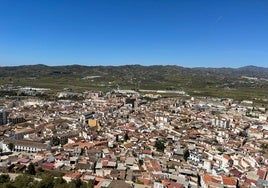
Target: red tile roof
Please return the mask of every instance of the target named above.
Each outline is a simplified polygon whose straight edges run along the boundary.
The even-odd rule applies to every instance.
[[[52,170],[54,167],[54,163],[49,163],[47,162],[42,164],[42,168],[48,170]]]
[[[225,154],[223,154],[223,158],[227,159],[228,160],[232,159],[231,158],[229,155]]]
[[[30,162],[30,159],[24,158],[22,158],[17,161],[20,163],[26,163]]]
[[[205,183],[206,184],[210,183],[208,182],[219,183],[219,180],[218,180],[214,177],[213,176],[208,174],[204,174],[202,178],[203,178],[203,180]]]
[[[103,166],[107,166],[108,164],[108,160],[103,160],[102,163]]]
[[[245,184],[251,185],[252,183],[256,185],[257,185],[257,181],[256,180],[252,180],[247,178],[245,180]]]
[[[222,181],[223,185],[226,185],[224,186],[229,185],[236,185],[237,183],[237,179],[234,177],[232,177],[222,176]]]
[[[230,172],[232,175],[238,178],[240,178],[242,174],[241,172],[236,169],[231,169]]]
[[[68,177],[72,179],[76,179],[80,178],[82,174],[78,172],[72,172],[74,173],[70,173],[63,176]]]
[[[171,182],[168,186],[168,188],[183,188],[183,185],[179,183],[173,182]]]
[[[267,174],[267,170],[262,169],[264,170],[260,169],[257,171],[257,175],[258,174],[260,179],[263,180],[265,180]]]

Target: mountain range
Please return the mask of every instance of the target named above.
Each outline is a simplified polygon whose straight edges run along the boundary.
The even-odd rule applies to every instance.
[[[56,90],[60,90],[64,88],[70,88],[78,90],[97,89],[106,90],[119,87],[123,89],[154,89],[177,90],[184,90],[192,94],[215,96],[251,98],[264,98],[268,96],[268,68],[252,66],[247,66],[239,68],[206,68],[202,67],[192,68],[188,68],[172,65],[157,65],[149,66],[135,65],[113,66],[83,66],[79,65],[57,66],[49,66],[38,64],[36,65],[28,65],[7,67],[0,67],[0,84],[10,84],[24,86],[41,87],[50,88]]]

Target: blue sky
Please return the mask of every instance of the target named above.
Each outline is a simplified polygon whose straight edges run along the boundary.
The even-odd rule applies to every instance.
[[[247,65],[252,65],[268,67],[268,0],[213,0],[209,1],[203,0],[75,0],[0,0],[0,66],[27,65],[31,64],[64,65],[76,64],[87,65],[121,65],[130,64],[153,65],[176,65],[188,67],[239,67]]]

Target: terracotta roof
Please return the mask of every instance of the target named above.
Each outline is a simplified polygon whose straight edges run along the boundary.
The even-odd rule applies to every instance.
[[[234,177],[232,177],[222,176],[222,181],[223,185],[236,185],[237,183],[237,179]]]
[[[257,181],[256,180],[252,180],[247,178],[245,180],[245,184],[251,185],[252,183],[256,185],[257,185]]]
[[[91,169],[91,165],[89,164],[81,163],[77,163],[75,167],[77,169]]]
[[[231,169],[230,172],[232,174],[236,177],[239,178],[241,177],[242,173],[236,169]]]
[[[34,157],[36,158],[32,160],[32,163],[36,163],[37,162],[45,160],[44,159],[44,157]]]
[[[36,131],[34,129],[30,128],[26,128],[22,129],[15,129],[15,134],[28,134],[33,133]]]
[[[171,182],[168,186],[168,188],[183,188],[183,184],[178,183],[174,182]]]
[[[149,179],[144,178],[140,177],[138,177],[138,180],[144,184],[145,185],[150,185],[151,184],[151,180]]]
[[[257,171],[257,175],[258,174],[260,179],[265,180],[267,173],[267,171],[265,170],[260,169]]]
[[[30,162],[30,159],[24,158],[22,158],[17,161],[20,163],[26,163]]]
[[[107,166],[108,164],[108,160],[103,160],[102,163],[103,166]]]
[[[78,172],[74,172],[72,173],[66,174],[63,176],[68,177],[72,179],[76,179],[80,178],[82,174]]]
[[[54,163],[50,163],[46,162],[47,163],[43,163],[42,166],[43,169],[47,169],[50,170],[54,168],[55,164]]]
[[[229,155],[225,154],[223,154],[223,158],[227,159],[228,160],[232,159],[231,158]]]
[[[168,186],[170,183],[170,181],[166,179],[162,180],[161,182],[164,186]]]
[[[95,145],[93,143],[85,142],[79,142],[81,141],[69,144],[64,145],[64,148],[72,148],[77,147],[81,149],[82,148],[86,148],[84,147],[91,148]]]
[[[219,180],[218,180],[214,177],[213,176],[208,174],[204,174],[202,178],[203,178],[203,180],[207,185],[209,182],[218,183],[219,183]]]
[[[109,188],[116,188],[114,187],[118,188],[116,187],[120,188],[118,187],[123,188],[131,188],[131,185],[122,180],[113,180],[108,187]]]

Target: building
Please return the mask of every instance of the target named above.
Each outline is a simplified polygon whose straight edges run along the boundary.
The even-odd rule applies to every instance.
[[[1,110],[0,113],[0,125],[4,125],[8,123],[8,118],[9,112],[5,111],[6,110]]]
[[[96,112],[89,112],[85,113],[79,117],[81,118],[79,119],[81,123],[86,124],[88,124],[88,120],[90,119],[94,119],[95,113]]]
[[[2,147],[3,151],[10,151],[10,144],[12,144],[13,149],[12,147],[11,150],[13,151],[18,151],[35,152],[49,150],[51,148],[50,145],[42,143],[31,141],[22,140],[8,139],[4,139],[2,142]]]
[[[218,117],[214,119],[212,119],[212,126],[217,127],[225,128],[226,129],[230,127],[230,120],[223,118]]]
[[[189,151],[189,155],[188,159],[193,160],[191,161],[198,162],[199,163],[202,159],[202,155],[196,151],[189,150],[191,151]]]
[[[207,188],[211,187],[228,188],[236,188],[237,186],[237,178],[233,177],[229,177],[224,175],[218,176],[214,176],[210,174],[207,173],[201,176],[201,187]]]

